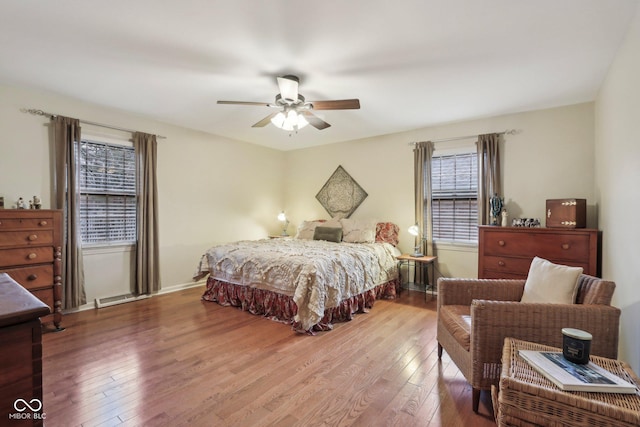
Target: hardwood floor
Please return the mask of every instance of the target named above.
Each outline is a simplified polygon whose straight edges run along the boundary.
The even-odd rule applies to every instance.
[[[287,325],[214,303],[200,301],[203,286],[113,307],[65,315],[63,320],[64,332],[43,334],[44,406],[47,427],[132,425],[159,426],[388,426],[495,426],[489,395],[483,392],[479,415],[471,411],[471,388],[445,353],[439,363],[435,336],[436,305],[434,300],[425,302],[423,292],[406,291],[395,301],[379,300],[368,314],[359,314],[350,322],[336,324],[334,330],[313,336],[295,334]]]

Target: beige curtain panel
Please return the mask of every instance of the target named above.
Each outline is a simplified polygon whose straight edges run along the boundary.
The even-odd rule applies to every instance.
[[[416,237],[416,244],[420,241],[422,253],[429,256],[433,256],[433,228],[432,224],[431,179],[431,164],[434,147],[433,142],[429,141],[415,143],[414,151],[414,184],[415,192],[414,196],[415,202],[415,220],[426,241],[421,240],[421,236]]]
[[[62,295],[63,310],[78,307],[86,303],[84,271],[80,230],[79,213],[78,169],[75,160],[75,147],[81,140],[81,129],[79,120],[61,116],[52,116],[54,153],[55,161],[54,186],[55,208],[63,210],[64,235],[64,242],[62,250]]]
[[[500,197],[502,192],[501,183],[500,164],[499,133],[478,135],[477,147],[478,165],[478,225],[489,225],[491,216],[489,200],[493,194],[498,194]]]
[[[156,136],[140,132],[135,132],[133,138],[137,161],[137,185],[138,191],[136,263],[136,294],[150,294],[156,292],[160,289],[159,265],[158,216],[158,204],[156,172],[157,168],[157,143]]]

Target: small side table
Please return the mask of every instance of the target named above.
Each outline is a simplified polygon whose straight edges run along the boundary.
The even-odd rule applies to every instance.
[[[403,254],[395,258],[399,261],[399,268],[406,264],[408,275],[410,275],[409,271],[412,263],[414,268],[414,283],[415,283],[416,269],[419,266],[422,272],[422,277],[427,281],[423,283],[416,283],[416,284],[424,286],[426,299],[428,289],[431,289],[431,296],[435,297],[436,284],[435,283],[435,272],[434,263],[438,258],[435,256],[427,256],[415,257],[409,254]],[[429,280],[429,266],[431,271],[431,280]],[[400,282],[403,283],[402,277]],[[404,283],[409,283],[408,280]]]
[[[591,362],[636,385],[636,394],[571,392],[563,391],[529,365],[519,354],[519,350],[552,351],[561,351],[561,349],[506,337],[503,348],[502,367],[499,391],[493,390],[494,410],[498,426],[529,425],[594,426],[628,427],[640,425],[640,397],[639,380],[627,363],[618,360],[595,356],[590,357]]]

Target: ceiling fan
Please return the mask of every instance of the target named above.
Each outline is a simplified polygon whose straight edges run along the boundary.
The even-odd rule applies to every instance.
[[[253,125],[252,127],[263,127],[270,123],[281,129],[289,131],[296,131],[309,124],[317,129],[322,130],[332,126],[312,113],[312,110],[333,110],[356,109],[360,109],[360,103],[358,99],[331,100],[321,101],[306,101],[304,96],[298,92],[299,82],[299,77],[292,75],[286,75],[281,77],[277,77],[277,81],[280,93],[276,95],[274,103],[234,101],[217,101],[218,104],[227,104],[271,107],[280,110],[270,114],[263,119]]]

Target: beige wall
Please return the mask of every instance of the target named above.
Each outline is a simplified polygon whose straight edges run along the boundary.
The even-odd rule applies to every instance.
[[[413,181],[413,156],[410,142],[516,129],[519,133],[505,137],[502,153],[505,204],[510,216],[540,218],[544,224],[545,199],[566,197],[587,198],[589,206],[589,226],[597,227],[593,179],[594,158],[593,103],[496,117],[423,129],[410,132],[286,152],[287,168],[285,197],[287,210],[295,227],[300,221],[315,218],[328,218],[328,214],[314,197],[338,165],[342,165],[369,195],[351,217],[393,221],[401,227],[401,250],[409,252],[413,245],[413,239],[406,230],[414,222]],[[444,276],[477,277],[477,247],[441,246],[437,252],[439,270]],[[448,144],[436,143],[436,150]]]
[[[638,126],[640,117],[640,14],[639,5],[626,39],[619,51],[596,100],[596,192],[599,203],[600,224],[603,231],[603,276],[616,282],[617,286],[614,296],[614,304],[622,309],[619,357],[631,364],[636,373],[640,373],[640,290],[639,286],[640,272],[640,226],[637,221],[640,210],[640,139],[638,135]]]
[[[28,200],[35,195],[41,196],[45,208],[51,207],[51,170],[47,119],[20,112],[20,108],[37,108],[46,111],[92,121],[163,135],[167,137],[158,141],[158,168],[161,278],[163,290],[189,285],[201,254],[213,244],[232,240],[260,238],[278,231],[280,225],[275,217],[283,207],[284,156],[282,152],[160,123],[128,113],[104,108],[41,91],[4,86],[0,87],[0,196],[4,196],[7,208],[20,196]],[[92,303],[94,298],[129,292],[131,253],[116,247],[96,250],[88,250],[85,259],[88,302]]]

